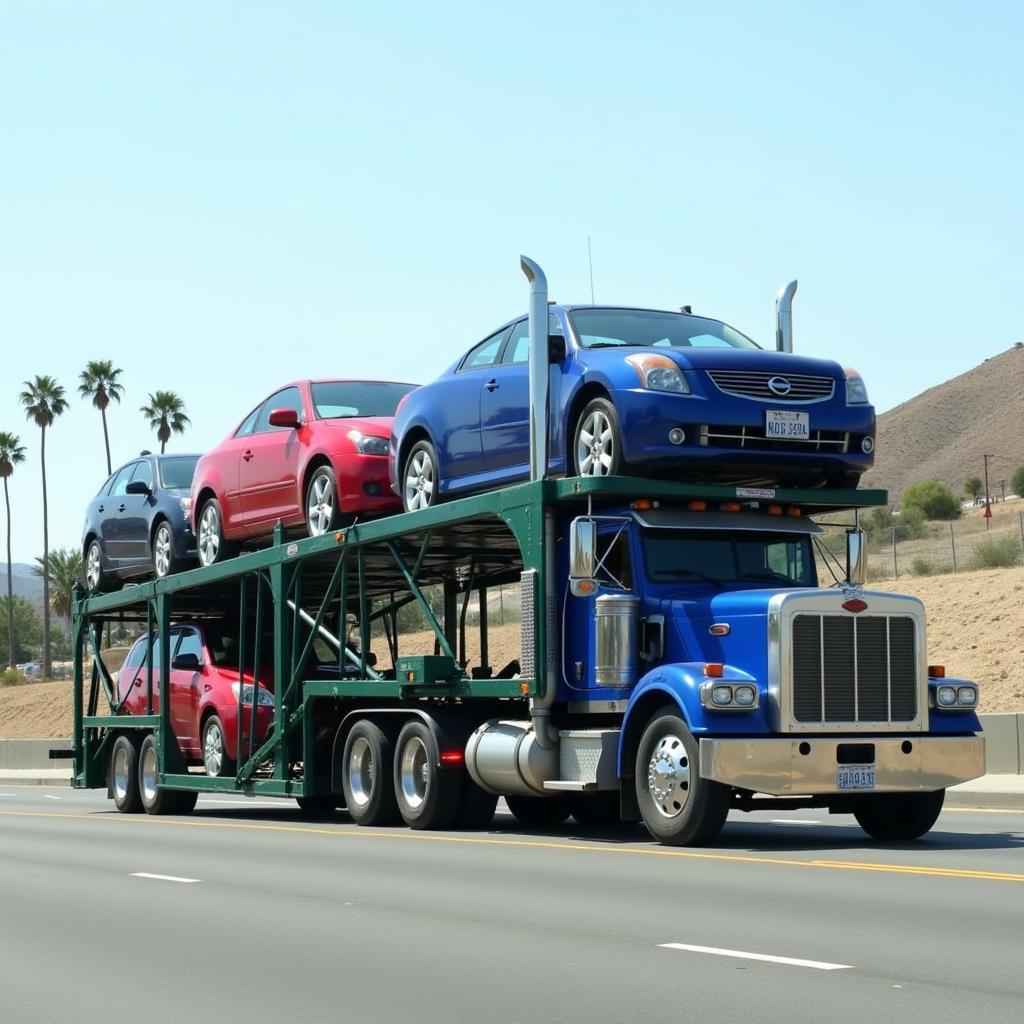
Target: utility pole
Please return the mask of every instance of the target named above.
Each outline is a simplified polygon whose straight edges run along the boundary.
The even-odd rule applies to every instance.
[[[985,506],[986,530],[990,529],[991,513],[991,505],[989,493],[988,461],[990,456],[987,454],[983,454],[984,466],[985,496]]]
[[[1005,479],[997,481],[997,485],[1000,487],[1001,493],[1001,501],[1005,504]]]

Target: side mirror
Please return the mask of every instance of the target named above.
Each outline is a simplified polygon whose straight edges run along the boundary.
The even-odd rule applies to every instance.
[[[147,496],[151,494],[151,489],[146,483],[140,480],[134,480],[127,483],[125,490],[126,494],[133,495],[142,495]]]
[[[867,555],[864,530],[858,528],[846,530],[846,574],[848,585],[857,588],[863,587],[866,579],[867,561]]]
[[[286,428],[295,428],[299,427],[300,423],[298,415],[293,408],[276,408],[270,411],[269,422],[271,426]]]
[[[548,340],[548,360],[549,364],[554,365],[564,363],[566,356],[566,345],[564,335],[549,335]]]
[[[573,520],[570,525],[569,546],[569,573],[571,593],[576,596],[586,596],[595,592],[596,586],[594,578],[596,563],[597,525],[592,519],[581,517]]]
[[[180,654],[172,659],[171,666],[172,670],[196,672],[201,668],[201,663],[199,658],[195,653],[188,653]]]

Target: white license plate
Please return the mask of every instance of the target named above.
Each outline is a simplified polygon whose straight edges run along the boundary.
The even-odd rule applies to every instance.
[[[846,765],[837,767],[837,790],[873,790],[875,786],[875,767],[871,765]]]
[[[809,440],[809,413],[786,410],[766,410],[765,434],[766,438],[788,440]]]

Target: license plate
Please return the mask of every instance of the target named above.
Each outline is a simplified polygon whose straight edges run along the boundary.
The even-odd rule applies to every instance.
[[[796,440],[809,440],[809,413],[786,410],[766,410],[765,436],[769,439]]]
[[[875,767],[871,765],[844,765],[837,768],[837,790],[873,790],[875,786]]]

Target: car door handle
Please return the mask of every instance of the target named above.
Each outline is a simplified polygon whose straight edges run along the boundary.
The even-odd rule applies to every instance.
[[[124,512],[126,507],[123,503],[117,507],[117,511],[122,512]]]
[[[485,387],[489,392],[493,392],[495,390],[500,387],[500,386],[496,379],[492,378],[485,383]]]
[[[97,510],[99,512],[103,512],[105,507],[106,506],[100,505]]]
[[[252,450],[248,449],[242,453],[242,459],[247,462],[253,458],[253,454]]]

